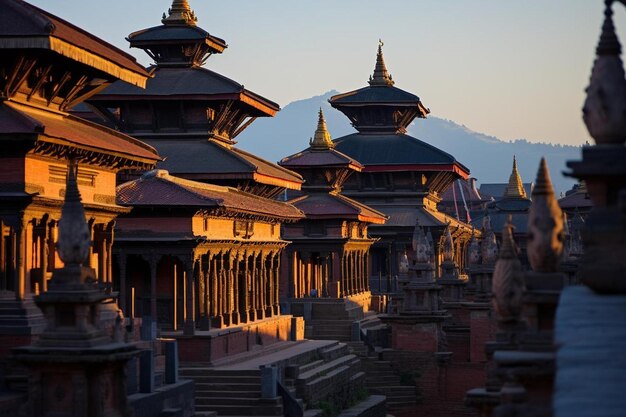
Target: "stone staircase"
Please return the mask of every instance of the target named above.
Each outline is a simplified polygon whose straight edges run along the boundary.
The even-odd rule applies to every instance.
[[[391,362],[380,360],[375,357],[362,357],[363,367],[366,373],[365,385],[369,393],[383,395],[387,397],[387,407],[391,410],[414,406],[417,402],[417,389],[415,385],[408,385],[402,384],[401,376],[393,369]]]
[[[312,306],[312,317],[305,321],[305,338],[320,340],[336,340],[346,342],[351,340],[353,322],[362,320],[364,316],[363,308],[358,304],[346,299],[336,299],[332,300],[320,300]]]
[[[180,377],[195,380],[195,405],[196,413],[214,412],[221,416],[283,416],[282,398],[261,399],[261,377],[260,370],[228,370],[194,367],[180,369]]]

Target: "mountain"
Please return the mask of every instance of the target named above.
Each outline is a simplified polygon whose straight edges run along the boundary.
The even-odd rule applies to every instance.
[[[523,139],[507,142],[494,137],[473,131],[452,121],[434,117],[414,121],[409,128],[409,134],[423,141],[433,145],[453,155],[461,163],[470,169],[472,176],[477,178],[479,183],[507,183],[511,170],[513,154],[517,157],[518,166],[523,182],[534,182],[541,156],[546,158],[557,194],[569,190],[576,181],[562,176],[562,171],[566,169],[565,161],[581,159],[581,147],[565,145],[556,145],[545,143],[532,143]],[[318,108],[322,107],[332,137],[337,138],[355,132],[345,115],[329,106],[328,100],[337,91],[331,91],[321,95],[293,102],[284,107],[274,118],[259,119],[237,137],[240,147],[271,161],[276,161],[306,148],[316,128]]]

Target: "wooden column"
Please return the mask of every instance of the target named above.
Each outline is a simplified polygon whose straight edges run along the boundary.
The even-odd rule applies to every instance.
[[[276,250],[273,254],[271,258],[272,259],[271,268],[271,274],[273,278],[274,288],[274,300],[273,311],[274,315],[280,315],[280,307],[279,290],[280,270],[281,254],[281,250]]]
[[[233,301],[232,324],[238,324],[241,322],[240,307],[240,280],[239,273],[240,263],[239,261],[240,257],[240,253],[238,249],[233,253],[231,269],[233,270],[232,276],[233,274]]]
[[[199,269],[197,259],[193,256],[184,260],[183,268],[184,266],[185,292],[185,320],[183,328],[183,333],[186,335],[193,335],[195,331],[195,283],[197,279],[196,272]]]
[[[366,291],[370,291],[370,254],[369,248],[365,253],[365,289]]]
[[[107,280],[112,287],[113,276],[112,267],[112,251],[114,239],[114,231],[115,221],[108,222],[106,235],[107,243],[107,259],[106,264],[107,276]]]
[[[126,317],[131,316],[127,310],[127,300],[126,277],[126,273],[127,261],[125,252],[120,251],[118,255],[118,260],[120,279],[120,283],[118,303],[120,308]]]
[[[206,286],[204,264],[202,254],[196,259],[198,270],[196,276],[195,290],[196,294],[195,298],[194,307],[196,311],[196,321],[200,324],[204,321],[207,315],[206,308]]]
[[[5,242],[4,233],[5,229],[4,222],[0,219],[0,291],[6,291],[8,286],[7,279],[8,279],[7,275],[6,264],[6,250],[7,250]]]
[[[150,269],[150,315],[153,321],[158,321],[157,312],[157,268],[158,262],[157,255],[153,252],[152,252],[149,259]],[[174,283],[176,283],[176,277],[174,277]],[[174,305],[176,302],[174,299]],[[174,328],[176,325],[174,323]],[[175,274],[175,268],[174,271]]]
[[[26,244],[25,240],[26,232],[25,234],[26,225],[20,217],[17,226],[14,230],[15,248],[14,254],[15,262],[15,273],[14,277],[15,281],[14,285],[16,298],[18,300],[24,300],[26,293],[26,284],[25,282],[26,278],[24,261]]]
[[[48,244],[49,238],[48,215],[45,215],[42,220],[42,235],[40,235],[40,258],[41,280],[41,292],[47,292],[47,274],[48,266],[49,248]],[[1,242],[5,239],[0,238]],[[0,236],[2,236],[1,232]]]

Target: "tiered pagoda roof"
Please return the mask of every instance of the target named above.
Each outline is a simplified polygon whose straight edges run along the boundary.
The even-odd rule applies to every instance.
[[[162,19],[162,25],[134,32],[127,38],[131,47],[142,48],[156,63],[150,68],[153,76],[147,83],[145,90],[124,82],[118,82],[89,101],[117,128],[147,142],[156,148],[165,160],[158,166],[176,175],[200,181],[218,182],[223,185],[230,185],[272,198],[284,189],[299,189],[303,179],[299,175],[235,148],[235,138],[258,117],[273,117],[280,109],[279,105],[247,89],[241,84],[202,66],[211,55],[222,53],[227,46],[225,41],[196,26],[197,18],[186,0],[174,0],[171,7]]]
[[[150,169],[159,158],[154,148],[119,132],[81,119],[66,113],[66,109],[81,102],[120,78],[133,86],[144,86],[150,74],[129,55],[73,25],[47,12],[22,1],[8,0],[3,3],[3,12],[0,16],[0,48],[3,58],[0,64],[0,70],[5,76],[0,79],[0,93],[4,99],[0,104],[0,137],[5,155],[13,154],[23,156],[25,152],[61,159],[72,157],[77,163],[97,165],[116,170],[128,168],[137,169]]]
[[[278,163],[282,166],[287,167],[302,174],[305,179],[305,183],[302,187],[303,195],[288,201],[304,212],[308,219],[343,219],[354,220],[377,224],[383,224],[387,218],[384,214],[365,205],[340,194],[342,185],[352,173],[361,171],[363,167],[358,161],[336,150],[328,131],[322,110],[320,108],[317,128],[308,148],[301,152],[284,158]]]
[[[406,134],[407,128],[415,118],[426,118],[430,110],[424,106],[419,97],[396,87],[385,65],[381,42],[378,49],[374,74],[370,77],[369,86],[349,92],[333,96],[329,101],[332,106],[345,114],[358,132],[335,140],[336,149],[360,161],[365,167],[364,172],[389,171],[445,171],[454,173],[450,180],[457,178],[468,178],[469,170],[451,155],[435,147]]]

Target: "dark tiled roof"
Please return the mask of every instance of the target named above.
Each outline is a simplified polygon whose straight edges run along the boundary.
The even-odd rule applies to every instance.
[[[508,220],[510,214],[514,228],[514,232],[516,235],[521,234],[526,234],[528,229],[528,212],[519,211],[515,212],[495,211],[489,210],[488,214],[489,214],[493,231],[499,234],[503,229]],[[471,223],[475,226],[476,229],[481,229],[484,216],[484,212],[483,214],[478,214],[473,218]]]
[[[470,181],[464,180],[459,179],[452,183],[452,185],[441,195],[442,202],[453,202],[455,199],[455,192],[456,194],[456,201],[461,203],[462,199],[461,192],[459,187],[462,187],[463,192],[463,196],[466,201],[477,202],[481,202],[489,199],[482,198],[479,192],[471,186]]]
[[[374,165],[396,165],[419,164],[456,164],[468,174],[470,169],[457,162],[453,156],[431,145],[405,134],[372,135],[356,133],[339,138],[334,141],[337,150],[357,160],[365,166]]]
[[[587,192],[581,191],[576,191],[558,200],[559,206],[564,209],[585,208],[590,208],[593,204]]]
[[[137,31],[132,33],[128,36],[128,40],[132,43],[137,42],[168,41],[200,40],[207,39],[218,44],[223,48],[227,46],[225,41],[222,39],[211,35],[203,29],[197,26],[172,26],[161,25],[159,26],[153,27]]]
[[[363,167],[358,161],[334,149],[316,150],[309,149],[284,158],[278,163],[282,166],[295,168],[302,167],[323,167],[321,166],[334,167],[351,166],[360,171]]]
[[[163,67],[157,67],[152,78],[148,80],[145,90],[124,82],[119,81],[114,83],[99,94],[90,99],[93,101],[108,100],[122,96],[135,96],[144,98],[149,97],[189,98],[210,100],[215,99],[226,99],[233,98],[232,95],[243,95],[250,99],[260,102],[272,109],[267,114],[272,115],[280,109],[279,105],[244,88],[244,86],[235,81],[208,69],[195,67],[175,67],[171,68]]]
[[[0,135],[7,135],[19,133],[40,135],[64,141],[81,148],[108,153],[118,153],[130,159],[140,158],[147,161],[154,162],[160,159],[154,148],[136,139],[100,125],[66,114],[31,107],[13,102],[5,102],[0,105]]]
[[[170,140],[148,140],[159,152],[165,160],[158,164],[158,167],[169,171],[173,174],[202,174],[218,176],[230,175],[230,178],[252,178],[255,173],[269,178],[258,178],[257,182],[264,183],[274,178],[287,182],[292,185],[286,188],[298,189],[303,181],[300,175],[234,147],[225,146],[215,141],[199,140],[194,141],[188,140],[184,141]]]
[[[349,92],[336,95],[331,97],[329,101],[334,105],[372,103],[395,103],[400,104],[404,103],[417,105],[420,101],[419,97],[396,87],[390,86],[368,86],[363,88]]]
[[[68,22],[43,10],[22,1],[12,0],[3,0],[1,5],[2,11],[0,15],[0,37],[14,41],[21,38],[56,38],[94,54],[107,61],[141,76],[145,80],[149,75],[144,67],[138,64],[132,56]],[[125,79],[119,72],[112,68],[110,72],[106,70],[106,64],[101,65],[91,62],[92,66],[111,74],[118,78]],[[80,57],[69,57],[80,61]],[[23,44],[16,47],[25,47]],[[87,61],[82,63],[90,65]],[[129,82],[134,78],[128,78]],[[48,48],[53,49],[49,44]]]
[[[165,170],[154,170],[145,174],[139,179],[122,184],[117,189],[117,204],[136,207],[145,206],[163,206],[196,207],[200,209],[222,208],[233,213],[242,213],[250,215],[291,220],[300,220],[304,215],[295,207],[286,203],[260,197],[230,187],[226,187],[186,180],[171,175]]]
[[[351,219],[378,224],[383,224],[387,218],[386,215],[354,200],[348,198],[339,194],[318,193],[303,196],[290,201],[289,202],[304,212],[307,218],[330,218]]]
[[[508,183],[485,183],[480,185],[479,190],[480,194],[485,197],[490,196],[496,199],[502,198],[507,187]],[[522,183],[527,196],[531,196],[533,185],[533,183]]]
[[[387,206],[381,206],[380,210],[388,216],[389,220],[385,223],[385,227],[409,227],[414,228],[416,224],[426,227],[442,227],[450,223],[452,227],[460,226],[467,227],[466,223],[461,223],[453,217],[441,212],[429,210],[423,207],[391,207]],[[373,203],[372,207],[377,207]]]

